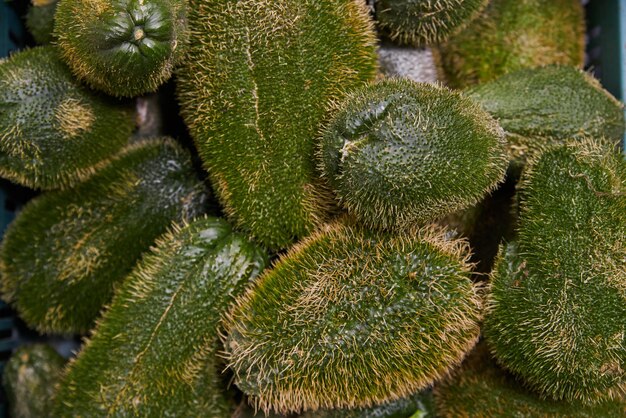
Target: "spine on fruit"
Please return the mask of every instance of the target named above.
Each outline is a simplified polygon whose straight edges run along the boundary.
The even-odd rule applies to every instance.
[[[600,85],[599,81],[583,71],[570,66],[552,65],[540,68],[519,70],[467,90],[466,94],[477,102],[499,122],[507,134],[507,148],[510,159],[514,166],[521,167],[530,159],[534,159],[545,150],[555,145],[581,142],[588,138],[593,138],[609,150],[615,148],[622,140],[626,127],[623,110],[624,106]]]
[[[443,418],[470,417],[506,418],[514,416],[524,417],[553,418],[569,417],[574,418],[593,418],[597,417],[620,418],[626,415],[626,401],[619,399],[594,405],[586,405],[579,401],[569,402],[546,399],[534,392],[529,390],[509,373],[499,367],[489,353],[486,344],[480,342],[473,353],[469,355],[460,368],[440,382],[436,383],[433,391],[437,415]]]
[[[90,329],[102,306],[110,301],[114,288],[131,270],[141,255],[171,223],[192,218],[204,212],[207,198],[205,186],[197,179],[188,152],[170,140],[157,140],[143,142],[126,148],[116,159],[85,182],[72,189],[47,193],[36,198],[26,205],[9,227],[4,237],[0,253],[1,287],[4,299],[12,304],[21,316],[31,327],[46,333],[85,333]]]
[[[487,4],[489,0],[449,0],[427,1],[403,0],[375,0],[374,6],[376,21],[381,34],[396,43],[420,47],[438,44],[460,31],[477,17]]]
[[[132,97],[154,91],[171,77],[175,65],[179,63],[183,56],[188,33],[187,22],[187,0],[62,0],[57,8],[54,31],[60,51],[65,60],[75,74],[94,88],[116,97]]]
[[[326,218],[332,199],[317,177],[313,155],[320,126],[326,117],[329,104],[343,96],[344,92],[373,78],[376,72],[375,35],[364,5],[352,0],[281,0],[273,1],[193,0],[190,4],[191,39],[188,57],[179,74],[178,92],[182,112],[219,199],[231,221],[270,249],[276,251],[313,232]]]
[[[109,416],[189,416],[229,418],[230,406],[222,385],[217,354],[220,319],[231,303],[263,269],[268,261],[264,252],[242,236],[232,231],[230,226],[222,219],[206,217],[174,229],[159,239],[155,247],[120,286],[108,310],[100,320],[93,334],[68,369],[56,397],[54,413],[56,417],[98,416],[104,413]]]
[[[348,222],[330,225],[296,245],[243,296],[238,299],[226,322],[225,347],[228,363],[234,374],[234,382],[262,410],[286,413],[320,409],[368,407],[413,394],[429,385],[461,361],[477,340],[481,315],[481,301],[477,289],[469,279],[468,250],[464,242],[447,240],[442,231],[431,228],[394,234],[369,231]]]
[[[37,189],[49,189],[66,188],[86,179],[106,163],[127,143],[135,125],[131,105],[98,95],[83,86],[75,80],[52,46],[42,46],[18,52],[5,60],[0,60],[0,176],[25,186]]]
[[[388,79],[353,91],[345,101],[337,105],[337,111],[324,130],[318,152],[320,170],[344,207],[361,222],[375,228],[401,228],[427,223],[476,203],[497,186],[504,176],[508,162],[505,152],[504,132],[497,122],[473,100],[445,87],[425,84],[403,79]]]
[[[454,88],[461,88],[486,82],[510,72],[526,68],[536,68],[552,64],[569,65],[582,68],[584,61],[585,31],[584,10],[580,0],[491,0],[485,10],[463,30],[454,35],[437,47],[437,59],[450,86]]]
[[[546,152],[529,166],[522,179],[519,196],[521,212],[516,241],[503,248],[492,274],[488,313],[483,330],[492,351],[500,364],[518,376],[530,387],[546,398],[591,404],[623,397],[626,386],[626,348],[624,341],[626,322],[626,247],[624,240],[626,233],[626,162],[619,153],[608,151],[595,142],[587,141],[578,144],[562,145]]]

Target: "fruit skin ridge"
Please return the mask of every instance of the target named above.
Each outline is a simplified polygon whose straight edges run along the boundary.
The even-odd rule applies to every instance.
[[[494,355],[501,364],[525,381],[527,385],[547,398],[592,404],[625,396],[626,390],[626,292],[626,217],[626,163],[618,152],[608,151],[593,140],[582,143],[556,147],[534,161],[523,177],[520,189],[520,215],[516,241],[502,249],[493,272],[488,307],[483,331]]]
[[[173,228],[163,236],[119,287],[110,306],[98,323],[93,333],[69,368],[61,383],[55,402],[54,415],[58,417],[89,416],[150,416],[175,417],[192,416],[218,418],[230,418],[230,406],[220,380],[219,361],[217,357],[219,324],[221,317],[233,301],[267,265],[267,254],[232,229],[224,220],[207,216]]]
[[[55,17],[54,33],[61,54],[76,76],[87,83],[93,88],[117,97],[132,97],[154,91],[171,77],[174,67],[182,60],[187,39],[186,0],[64,0],[59,3]]]
[[[17,52],[7,59],[0,61],[0,176],[30,188],[47,189],[66,188],[86,179],[105,163],[127,143],[134,127],[133,111],[129,105],[94,93],[78,83],[52,46],[43,46]]]
[[[350,0],[222,0],[216,1],[192,0],[189,15],[191,38],[187,59],[178,74],[178,94],[181,110],[218,197],[230,221],[272,251],[279,251],[323,224],[333,199],[318,180],[313,155],[320,126],[327,116],[330,102],[337,100],[348,90],[374,78],[376,74],[375,34],[364,4]]]
[[[128,274],[140,256],[172,222],[193,218],[204,212],[208,196],[205,186],[196,178],[189,154],[173,141],[161,139],[141,142],[126,148],[109,164],[85,182],[72,189],[50,192],[34,199],[27,204],[7,229],[0,250],[0,282],[3,299],[11,304],[28,325],[42,333],[85,333],[89,331],[102,306],[110,301],[115,285]]]
[[[317,154],[320,170],[343,206],[360,221],[372,228],[402,228],[429,222],[455,211],[471,206],[496,187],[504,177],[508,160],[505,153],[504,132],[495,120],[474,101],[444,87],[412,82],[405,79],[387,79],[353,91],[346,100],[336,106],[337,110],[324,130]]]
[[[442,231],[430,227],[395,235],[365,230],[358,226],[336,223],[327,226],[297,244],[241,297],[225,322],[224,346],[229,367],[233,370],[235,383],[261,410],[285,413],[320,409],[367,407],[413,394],[447,373],[448,369],[459,363],[478,338],[481,302],[477,287],[469,281],[468,249],[463,241],[447,241]]]

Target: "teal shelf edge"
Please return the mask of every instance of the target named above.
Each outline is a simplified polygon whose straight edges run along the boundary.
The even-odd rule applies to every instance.
[[[604,87],[623,103],[626,99],[626,0],[590,0],[586,8],[588,28],[588,43],[587,47],[588,59],[587,66],[602,83]],[[622,143],[624,152],[626,153],[626,134]]]
[[[0,331],[5,330],[11,330],[14,324],[13,319],[11,318],[4,318],[0,319]]]
[[[620,72],[620,82],[621,86],[619,99],[623,102],[626,100],[626,0],[619,0],[618,6],[619,10],[619,59],[621,71]],[[622,148],[625,154],[626,152],[626,133],[622,142]],[[624,114],[626,117],[626,109],[624,109]]]
[[[0,58],[7,56],[13,51],[18,49],[23,46],[25,35],[25,31],[19,18],[15,12],[5,0],[0,0]]]

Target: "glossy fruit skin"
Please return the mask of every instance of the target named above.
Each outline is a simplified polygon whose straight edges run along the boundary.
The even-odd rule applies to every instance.
[[[558,147],[546,152],[533,163],[524,175],[520,189],[520,215],[516,241],[502,249],[493,272],[488,307],[483,332],[498,362],[521,378],[525,384],[547,398],[591,404],[622,397],[626,391],[626,348],[624,341],[626,322],[626,266],[624,238],[626,234],[626,163],[619,153],[607,151],[595,142],[588,142]]]
[[[462,242],[446,240],[442,231],[430,229],[393,234],[372,231],[353,224],[335,223],[326,227],[296,245],[243,296],[238,299],[225,324],[225,347],[228,364],[234,374],[234,383],[249,396],[256,407],[281,413],[298,412],[320,409],[367,407],[411,395],[429,385],[461,360],[477,339],[481,314],[481,300],[469,278],[469,267],[466,263],[467,249]]]
[[[356,90],[341,105],[325,129],[318,152],[320,169],[343,206],[363,223],[374,228],[400,228],[426,223],[476,203],[503,179],[508,164],[504,148],[504,133],[496,121],[475,102],[444,87],[418,83],[403,79],[388,79]]]
[[[579,418],[620,418],[626,416],[626,402],[622,400],[609,401],[591,406],[576,402],[555,401],[541,398],[539,395],[528,390],[513,376],[497,366],[495,361],[490,356],[486,344],[480,342],[474,351],[466,359],[461,368],[439,383],[435,384],[434,393],[437,415],[443,418],[470,417],[511,418],[560,418],[564,417]]]
[[[585,29],[583,5],[577,0],[491,0],[485,10],[464,29],[437,47],[438,60],[449,86],[453,88],[462,88],[487,82],[507,73],[525,68],[535,68],[553,64],[566,65],[582,68],[584,61]]]
[[[440,0],[435,2],[431,1],[399,0],[376,0],[374,5],[377,24],[382,34],[396,43],[420,47],[433,45],[446,40],[450,36],[457,33],[470,23],[487,5],[488,0]]]
[[[10,416],[14,418],[45,418],[50,417],[51,407],[56,385],[61,377],[65,359],[49,346],[42,344],[21,346],[12,354],[4,367],[2,378],[2,384],[9,406]]]
[[[601,86],[598,80],[582,70],[569,66],[550,65],[540,68],[519,70],[502,76],[494,80],[465,90],[466,95],[476,101],[500,123],[507,135],[507,149],[512,165],[521,168],[526,162],[552,146],[583,141],[587,137],[594,138],[609,150],[614,149],[622,140],[626,127],[624,118],[623,105]]]
[[[164,82],[171,77],[174,67],[182,58],[187,37],[186,2],[182,0],[65,0],[60,3],[56,13],[54,34],[57,38],[61,54],[76,76],[94,88],[116,97],[132,97],[154,91]]]
[[[222,206],[230,221],[272,251],[279,251],[312,232],[325,221],[333,199],[318,179],[313,155],[321,123],[328,117],[329,103],[344,96],[346,91],[374,78],[376,74],[375,35],[364,4],[351,0],[243,0],[191,0],[189,19],[192,29],[188,58],[179,72],[177,85],[181,111]]]
[[[30,2],[32,3],[26,15],[26,25],[29,31],[37,43],[42,45],[49,44],[54,40],[53,34],[54,18],[58,1],[59,0],[36,0]]]
[[[11,303],[28,325],[44,333],[85,333],[90,330],[103,305],[110,301],[114,288],[131,270],[140,256],[172,222],[193,218],[204,212],[207,198],[205,186],[197,179],[188,153],[170,140],[153,140],[127,147],[111,163],[85,182],[72,189],[45,194],[30,201],[10,225],[4,237],[0,251],[1,288],[4,300]]]
[[[160,238],[151,252],[147,254],[119,288],[108,310],[99,321],[95,331],[69,368],[56,397],[54,413],[56,417],[98,416],[104,413],[110,416],[195,417],[227,418],[231,416],[230,406],[220,379],[222,370],[217,357],[219,324],[222,316],[232,302],[267,265],[267,255],[257,246],[231,228],[223,219],[205,217],[175,228]]]
[[[78,83],[52,46],[44,46],[18,52],[5,60],[0,60],[0,176],[27,187],[38,189],[66,188],[87,178],[126,144],[135,126],[132,108],[129,104],[98,95]]]

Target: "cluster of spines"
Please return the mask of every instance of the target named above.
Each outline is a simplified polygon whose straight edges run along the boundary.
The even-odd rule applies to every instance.
[[[184,117],[225,212],[231,221],[273,251],[284,249],[298,239],[311,233],[326,220],[333,200],[318,180],[312,155],[319,126],[327,115],[327,103],[343,96],[346,90],[373,78],[376,70],[375,37],[371,21],[362,3],[346,0],[303,1],[285,0],[278,2],[248,0],[240,2],[214,2],[194,1],[190,9],[191,41],[187,60],[179,74],[178,92]],[[279,60],[286,68],[277,73],[274,65]]]
[[[443,380],[434,385],[434,398],[437,415],[443,418],[472,417],[478,416],[493,418],[523,417],[550,418],[572,417],[570,418],[620,418],[626,415],[626,401],[618,399],[591,406],[576,402],[555,401],[543,398],[538,394],[526,389],[523,384],[512,375],[500,368],[490,356],[486,344],[480,342],[474,351],[465,360],[461,367]]]
[[[324,228],[296,245],[243,296],[237,299],[236,306],[226,320],[225,348],[229,366],[233,370],[237,386],[251,396],[255,406],[265,411],[273,410],[282,413],[323,408],[344,408],[365,407],[411,395],[445,375],[450,368],[458,364],[476,342],[482,302],[478,290],[469,280],[468,250],[465,242],[446,239],[440,229],[428,227],[395,235],[368,232],[360,227],[335,223]],[[422,323],[404,317],[395,329],[391,324],[395,316],[406,316],[415,306],[417,296],[401,293],[413,291],[411,285],[424,286],[426,300],[420,301],[433,308],[443,297],[450,306],[440,306]],[[425,327],[432,332],[423,341],[415,341],[415,327]],[[403,266],[418,254],[425,257],[418,266]],[[436,277],[419,279],[422,267]],[[391,268],[398,261],[397,271],[385,271],[385,266]],[[273,325],[268,329],[267,315],[271,315]],[[361,306],[372,298],[373,307]],[[455,290],[446,289],[442,283],[446,283]],[[369,322],[363,315],[373,315]],[[389,283],[396,280],[397,289]],[[366,321],[361,329],[358,321]]]
[[[128,104],[97,95],[82,86],[74,80],[68,68],[63,64],[53,46],[42,46],[19,52],[6,60],[0,61],[0,131],[0,175],[25,186],[38,189],[66,188],[84,180],[106,164],[110,158],[126,144],[134,126],[133,114]]]
[[[187,11],[186,1],[180,0],[67,0],[59,3],[55,17],[54,33],[61,54],[76,76],[94,88],[116,97],[132,97],[154,91],[171,77],[174,68],[183,58],[188,32],[186,15]]]
[[[77,357],[71,363],[56,395],[55,416],[89,415],[103,409],[114,415],[206,416],[220,418],[230,417],[231,402],[226,394],[218,371],[220,360],[216,355],[220,319],[229,304],[266,265],[266,256],[260,249],[243,237],[233,232],[228,224],[220,219],[207,217],[179,225],[175,224],[163,235],[116,291],[115,297]],[[184,324],[175,324],[179,318],[185,318]]]
[[[569,65],[582,67],[584,59],[584,10],[579,0],[491,0],[484,11],[465,28],[438,46],[436,57],[451,87],[460,88],[486,82],[506,73],[524,68],[533,68],[553,64]]]
[[[374,7],[378,25],[382,32],[394,42],[416,46],[427,46],[436,44],[443,41],[461,30],[466,26],[486,7],[488,0],[441,0],[435,2],[431,1],[393,0],[375,0]]]
[[[204,212],[207,195],[205,186],[196,179],[187,152],[171,140],[160,139],[141,142],[128,146],[107,166],[84,183],[73,189],[51,192],[32,200],[9,226],[0,249],[0,266],[3,298],[15,306],[23,319],[33,328],[46,333],[83,333],[89,330],[103,303],[107,302],[115,285],[133,266],[137,259],[168,226],[173,221],[192,218]]]
[[[572,66],[549,65],[544,67],[523,69],[504,75],[493,80],[468,89],[465,94],[476,101],[500,123],[507,135],[507,150],[514,169],[519,169],[529,160],[536,158],[544,151],[558,145],[585,141],[586,138],[593,138],[599,143],[604,144],[607,150],[612,149],[622,140],[626,126],[624,118],[623,105],[600,85],[599,81],[589,74]]]
[[[502,249],[493,272],[488,308],[484,331],[494,354],[501,364],[518,375],[532,388],[547,397],[558,400],[580,401],[589,404],[622,396],[626,390],[624,328],[626,317],[624,289],[626,285],[626,270],[623,263],[626,229],[624,189],[626,185],[626,165],[620,155],[591,140],[576,144],[562,145],[546,152],[531,163],[522,180],[520,196],[521,214],[516,241]]]
[[[496,121],[474,101],[444,87],[427,85],[402,79],[389,79],[357,89],[343,102],[335,104],[335,116],[325,127],[317,152],[319,170],[336,194],[340,203],[363,223],[373,228],[387,229],[427,223],[476,203],[498,185],[504,177],[507,160],[505,152],[504,133]],[[456,121],[455,128],[438,128],[440,120],[449,122],[450,118]],[[424,149],[432,149],[432,154],[425,155]]]

